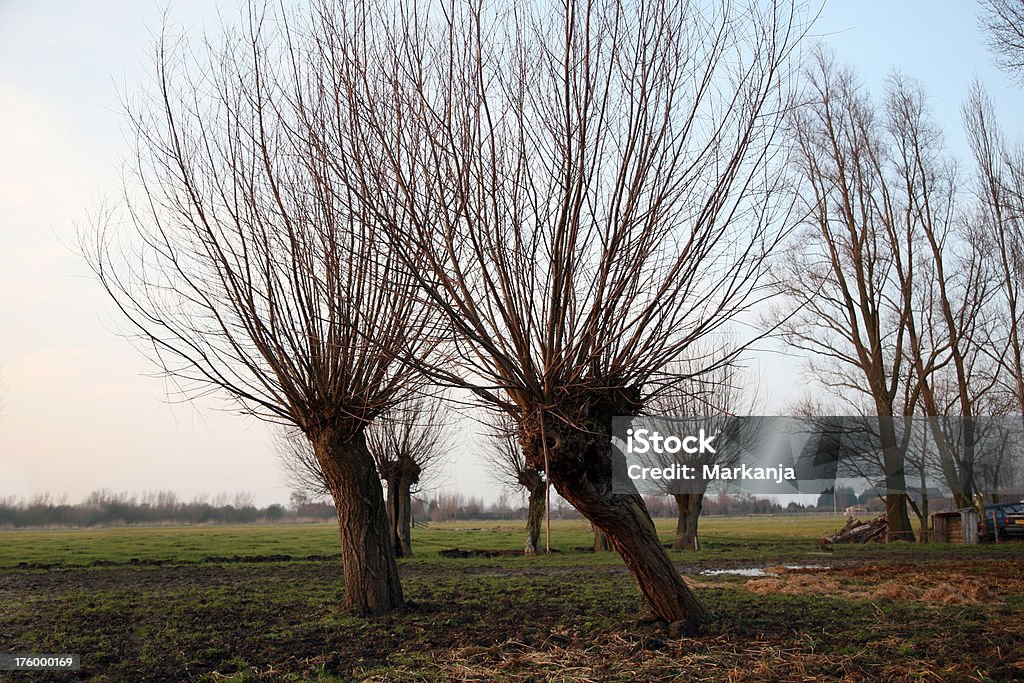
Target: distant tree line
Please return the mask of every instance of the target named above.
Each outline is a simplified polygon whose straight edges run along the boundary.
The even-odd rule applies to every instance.
[[[260,508],[255,506],[251,494],[218,494],[212,498],[198,497],[189,502],[181,500],[171,490],[136,495],[99,490],[92,493],[79,504],[68,503],[65,497],[56,498],[46,494],[36,496],[30,499],[0,498],[0,528],[83,527],[168,524],[243,524],[333,518],[335,514],[333,506],[312,504],[290,509],[279,503]],[[327,508],[326,516],[321,508]]]
[[[458,492],[443,491],[425,499],[413,498],[413,519],[434,522],[479,520],[526,520],[529,512],[526,502],[511,503],[505,494],[488,506],[480,497],[465,496]],[[782,503],[748,494],[722,492],[704,497],[701,515],[754,515],[833,511],[832,493],[821,494],[815,504],[806,505],[796,502]],[[649,494],[644,497],[644,503],[653,518],[677,518],[678,512],[677,502],[671,495]],[[561,498],[552,501],[551,519],[583,519],[583,515]],[[852,489],[840,487],[839,494],[840,509],[877,498],[871,491],[858,496]]]
[[[69,503],[66,496],[38,495],[30,499],[0,498],[0,528],[93,527],[170,524],[243,524],[329,521],[336,517],[335,505],[300,491],[292,492],[288,505],[274,504],[257,508],[250,493],[222,494],[183,501],[172,491],[149,492],[139,495],[98,489],[79,503]],[[458,491],[446,490],[412,498],[411,515],[414,524],[459,521],[493,521],[526,520],[529,512],[527,502],[504,493],[488,504],[481,496],[468,496]],[[772,500],[743,493],[722,492],[705,498],[700,515],[749,515],[833,511],[832,492],[827,490],[819,496],[815,504],[788,503],[784,505]],[[879,500],[871,490],[858,494],[849,487],[839,487],[837,505],[839,511],[854,505],[864,505],[871,509],[878,508]],[[652,518],[675,518],[679,513],[673,496],[650,494],[643,498]],[[556,497],[552,502],[551,519],[583,519],[583,515],[563,499]]]

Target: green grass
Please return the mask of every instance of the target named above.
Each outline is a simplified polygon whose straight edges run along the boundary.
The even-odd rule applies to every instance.
[[[635,582],[615,553],[578,552],[593,542],[587,523],[557,520],[552,523],[553,556],[441,557],[442,549],[520,550],[524,536],[521,522],[438,523],[413,532],[414,557],[399,561],[408,610],[370,620],[345,612],[335,524],[222,527],[178,527],[0,532],[0,652],[75,652],[83,655],[82,677],[92,680],[310,681],[385,680],[532,680],[549,675],[559,680],[797,680],[849,678],[853,680],[1000,680],[1024,677],[1018,653],[1024,649],[1024,583],[1019,574],[1020,544],[961,547],[898,544],[842,547],[822,554],[816,540],[843,524],[841,517],[702,518],[702,550],[670,553],[718,619],[697,638],[673,638],[660,627],[635,623],[644,606]],[[840,596],[827,592],[757,594],[741,576],[699,576],[699,568],[791,564],[831,564],[834,570],[820,575],[850,592],[893,584],[918,582],[922,590],[952,576],[955,583],[976,579],[994,587],[988,602],[948,605],[920,600]],[[663,541],[672,540],[673,520],[657,520]]]
[[[0,532],[0,569],[17,567],[20,563],[76,567],[143,562],[195,563],[223,557],[229,560],[286,555],[298,560],[338,554],[338,533],[336,523],[319,524],[296,524],[229,526],[140,527],[72,530],[24,530]],[[767,517],[705,517],[700,522],[702,550],[671,553],[680,560],[701,563],[748,561],[754,563],[788,559],[806,559],[818,554],[817,540],[826,533],[842,526],[843,518],[810,515]],[[469,522],[435,523],[413,530],[414,557],[402,562],[413,565],[442,563],[463,566],[535,564],[538,560],[553,566],[579,563],[578,548],[591,546],[594,538],[586,521],[552,520],[552,546],[556,554],[542,558],[513,557],[454,559],[438,558],[437,551],[452,548],[472,550],[521,550],[524,536],[522,522]],[[963,547],[962,553],[984,556],[1012,553],[1017,545]],[[599,553],[588,558],[586,563],[601,565],[621,563],[616,553]],[[671,542],[675,520],[660,519],[656,521],[663,542]],[[899,544],[891,546],[871,545],[870,553],[907,553],[907,547]],[[914,547],[914,553],[948,552],[949,546],[938,544]],[[837,548],[837,556],[858,555],[864,548],[852,546]]]
[[[16,566],[19,562],[86,566],[98,561],[125,563],[133,559],[196,562],[208,557],[241,555],[254,556],[282,555],[305,556],[337,553],[338,532],[336,523],[311,525],[279,525],[144,527],[69,530],[25,530],[0,532],[0,568]]]
[[[26,530],[0,532],[0,568],[16,566],[20,563],[89,566],[97,562],[127,563],[134,559],[140,561],[198,562],[213,557],[254,557],[284,555],[299,558],[333,555],[338,552],[338,532],[335,522],[320,524],[301,524],[222,526],[145,527],[69,530]],[[822,534],[841,525],[836,518],[777,517],[773,518],[707,518],[701,521],[702,540],[707,552],[698,553],[722,559],[773,556],[811,547]],[[521,522],[479,522],[435,523],[413,530],[414,557],[408,561],[415,564],[425,555],[434,563],[437,551],[453,548],[473,550],[521,550],[525,538]],[[552,547],[558,554],[545,560],[557,565],[578,558],[577,548],[591,546],[594,540],[588,523],[574,520],[552,521]],[[671,542],[674,520],[656,520],[664,541]],[[595,555],[598,564],[619,562],[615,553]],[[503,563],[518,558],[501,558]],[[464,565],[467,560],[454,560]]]

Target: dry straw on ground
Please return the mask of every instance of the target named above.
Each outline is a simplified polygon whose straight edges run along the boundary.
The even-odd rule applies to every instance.
[[[947,605],[974,605],[996,600],[994,592],[976,579],[962,574],[951,574],[940,572],[927,573],[920,572],[895,580],[891,579],[852,584],[842,583],[828,574],[827,570],[790,572],[783,570],[775,577],[751,579],[744,583],[744,589],[761,595],[772,594],[795,595],[820,594],[849,599],[915,601]]]

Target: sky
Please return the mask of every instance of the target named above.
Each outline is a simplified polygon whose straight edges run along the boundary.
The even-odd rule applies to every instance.
[[[99,204],[118,195],[120,162],[127,150],[120,99],[151,74],[153,36],[165,11],[170,21],[194,37],[217,26],[217,5],[206,0],[127,1],[123,0],[0,0],[0,497],[28,498],[45,492],[77,502],[96,489],[136,492],[171,489],[184,499],[224,492],[251,492],[259,505],[287,501],[289,492],[267,429],[255,420],[220,410],[215,400],[199,404],[170,404],[164,382],[118,331],[120,325],[108,300],[76,251],[77,236]],[[972,80],[979,77],[993,97],[1007,133],[1020,137],[1024,91],[994,67],[977,26],[975,3],[969,0],[828,0],[810,36],[828,42],[842,63],[852,65],[872,92],[879,93],[894,68],[923,82],[936,118],[945,129],[950,150],[969,166],[967,141],[960,127],[960,106]],[[435,485],[495,500],[500,492],[481,463],[471,424],[463,423],[458,442]],[[765,349],[751,358],[752,370],[760,375],[767,413],[779,412],[801,387],[799,364],[779,348]],[[229,1],[219,4],[229,16],[235,6]]]

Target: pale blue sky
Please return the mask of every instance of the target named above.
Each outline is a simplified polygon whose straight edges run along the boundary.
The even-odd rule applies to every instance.
[[[288,499],[265,429],[251,420],[200,407],[167,405],[161,381],[142,375],[152,370],[126,342],[111,333],[112,311],[82,262],[70,250],[77,227],[102,198],[117,195],[117,165],[124,151],[118,92],[147,77],[152,32],[159,27],[163,4],[117,0],[0,0],[0,322],[0,382],[5,396],[0,414],[0,496],[25,496],[48,491],[78,500],[97,488],[139,491],[171,488],[186,497],[204,493],[252,491],[261,505]],[[959,123],[959,108],[971,80],[978,75],[992,93],[1007,132],[1020,135],[1024,92],[993,67],[977,28],[975,2],[945,0],[831,0],[813,32],[833,46],[840,61],[854,65],[873,92],[881,92],[885,77],[896,67],[923,82],[952,149],[968,165],[966,142]],[[447,466],[446,484],[492,500],[498,495],[467,443]],[[762,390],[771,405],[783,405],[799,388],[794,365],[763,354],[757,364],[766,381]],[[194,32],[217,24],[214,4],[200,0],[167,0],[170,20]]]

